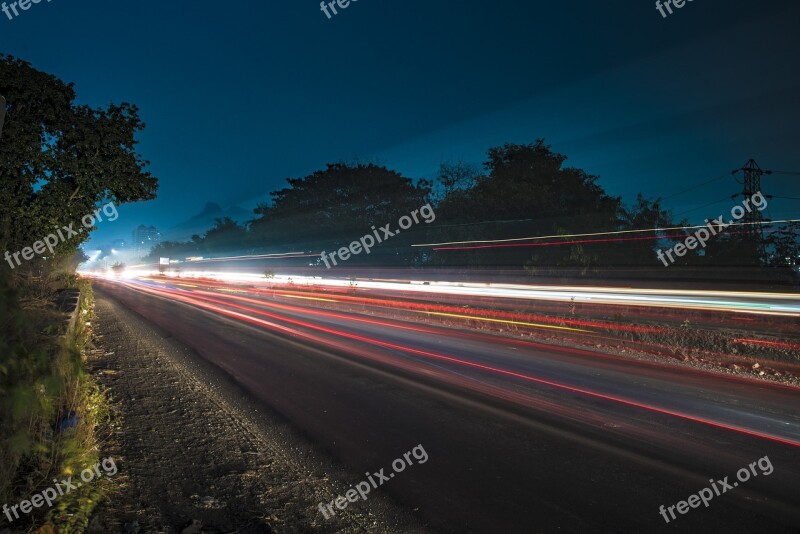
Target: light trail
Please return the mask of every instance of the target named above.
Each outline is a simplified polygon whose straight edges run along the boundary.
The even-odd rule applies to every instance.
[[[285,294],[287,295],[281,295],[287,298],[292,298],[296,299],[309,300],[327,302],[337,302],[336,300],[327,298],[313,297],[293,295]]]
[[[231,317],[237,318],[296,336],[309,337],[309,333],[297,330],[297,327],[333,336],[418,356],[428,360],[445,362],[490,373],[494,375],[509,377],[574,393],[678,418],[796,447],[800,447],[800,442],[731,424],[691,415],[683,412],[596,391],[534,376],[526,373],[504,369],[496,366],[462,359],[453,356],[416,348],[344,331],[241,305],[210,297],[197,296],[191,291],[145,286],[139,283],[125,281],[125,285],[135,290],[142,291],[173,300],[177,300],[196,307],[210,310]],[[241,297],[229,296],[241,300],[251,300],[261,306],[272,305],[272,303]],[[268,318],[293,326],[288,326],[262,319],[249,314]],[[398,326],[383,322],[386,326]],[[319,343],[320,338],[311,336]],[[235,311],[227,308],[233,308],[241,311]],[[376,320],[375,324],[382,324]],[[352,316],[346,319],[353,320]]]
[[[760,345],[778,348],[791,350],[796,351],[800,351],[800,344],[792,343],[770,341],[744,338],[734,339],[734,342],[742,344]]]
[[[408,280],[404,281],[380,281],[373,279],[357,279],[358,290],[379,290],[405,293],[438,294],[459,296],[586,303],[620,306],[655,307],[678,309],[688,309],[774,316],[800,317],[800,295],[789,293],[777,293],[737,291],[680,290],[658,289],[621,288],[595,286],[556,286],[515,284]],[[175,280],[207,279],[233,283],[246,283],[270,287],[277,283],[309,287],[328,287],[352,289],[352,281],[348,279],[276,275],[273,282],[266,281],[263,275],[251,273],[225,273],[206,271],[184,271]],[[133,270],[125,272],[124,278],[149,277],[159,277],[158,271]]]
[[[577,332],[584,332],[591,333],[591,331],[587,330],[565,327],[517,321],[497,319],[459,314],[435,312],[429,311],[414,311],[417,313],[438,316],[490,322],[511,325],[516,325],[540,328],[545,328]]]
[[[610,231],[600,232],[541,236],[488,240],[476,240],[445,242],[435,243],[412,244],[411,247],[431,247],[453,245],[485,244],[500,243],[507,243],[532,240],[538,240],[562,238],[569,238],[632,234],[633,233],[660,232],[678,230],[687,230],[705,228],[709,227],[706,225],[696,225],[694,226],[680,226],[646,229]],[[768,225],[785,223],[800,222],[800,219],[787,219],[767,222],[750,222],[731,224],[725,228],[732,228],[756,224]]]
[[[670,235],[663,235],[639,237],[616,238],[602,239],[588,239],[578,240],[556,241],[540,243],[516,243],[494,244],[463,246],[456,246],[436,247],[432,249],[435,251],[468,250],[499,248],[536,247],[559,246],[579,244],[604,243],[666,239],[679,239],[686,238],[687,234],[674,234]],[[743,234],[743,232],[726,232],[727,235],[738,234]]]
[[[541,323],[562,323],[568,325],[607,329],[612,330],[645,333],[662,333],[664,328],[637,326],[605,322],[530,314],[478,309],[472,310],[472,314],[466,313],[463,308],[445,305],[373,298],[356,297],[340,295],[332,296],[327,295],[323,300],[348,304],[360,304],[374,308],[409,311],[415,313],[466,318],[478,321],[489,319],[493,322],[508,324],[525,324],[537,321]],[[288,297],[293,296],[286,291],[273,290],[269,292]],[[586,331],[578,329],[571,329],[575,331]],[[294,298],[310,298],[304,296]]]
[[[437,315],[475,321],[486,320],[485,316],[464,314],[461,309],[454,306],[433,305],[422,303],[338,295],[327,298],[310,298],[301,293],[298,298],[345,304],[357,304],[380,309],[400,310],[430,316],[432,310],[444,310],[463,313],[441,313]],[[609,330],[614,333],[625,332],[648,333],[665,333],[663,328],[649,327],[558,317],[553,317],[488,310],[473,310],[477,313],[487,313],[492,318],[518,318],[523,317],[533,320],[557,322]],[[646,341],[616,338],[597,334],[592,331],[580,329],[572,329],[569,333],[573,334],[577,340],[602,340],[617,346],[622,342],[624,346],[634,345],[647,352],[673,359],[675,347]],[[561,347],[560,350],[572,353],[583,357],[602,358],[631,362],[631,358],[625,358],[603,353]],[[505,338],[505,343],[538,350],[548,350],[553,347],[525,339]],[[719,358],[723,361],[735,361],[750,360],[746,356],[721,353],[704,350],[697,354]],[[251,293],[287,297],[297,297],[297,292],[259,289],[254,288]],[[473,334],[461,331],[459,337],[492,342],[495,338],[489,338],[484,334]],[[216,283],[207,282],[205,287],[219,291],[228,292],[228,290]],[[646,364],[668,369],[668,366],[640,360],[634,360],[639,365]],[[414,331],[438,334],[438,331],[414,327]],[[237,299],[261,305],[261,301],[245,298]],[[783,362],[783,368],[800,368]],[[511,321],[501,321],[501,324],[511,324],[524,321]],[[301,311],[298,307],[290,311]]]
[[[287,253],[278,253],[254,255],[245,255],[222,257],[218,257],[188,260],[184,263],[194,264],[221,261],[239,261],[263,259],[287,259],[305,257],[318,257],[320,254],[311,254],[304,252],[291,252]]]

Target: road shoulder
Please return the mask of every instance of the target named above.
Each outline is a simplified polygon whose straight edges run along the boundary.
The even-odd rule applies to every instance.
[[[113,432],[111,450],[119,465],[118,494],[102,507],[92,523],[92,531],[145,532],[288,532],[409,532],[420,530],[405,519],[405,514],[386,502],[366,513],[353,508],[331,520],[323,520],[316,507],[343,486],[321,453],[313,449],[287,425],[251,403],[212,366],[132,312],[98,292],[95,352],[88,360],[88,368],[102,386],[109,390],[112,406],[119,416]]]

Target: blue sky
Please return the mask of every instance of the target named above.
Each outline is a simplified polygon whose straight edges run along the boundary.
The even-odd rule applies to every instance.
[[[157,201],[120,207],[120,219],[98,230],[97,238],[129,237],[132,228],[142,223],[168,228],[199,212],[207,201],[250,207],[284,184],[284,178],[302,176],[335,160],[358,158],[378,161],[413,178],[430,177],[442,160],[459,159],[480,163],[488,146],[544,138],[572,164],[597,175],[608,192],[631,200],[639,190],[650,197],[667,196],[719,176],[716,182],[666,201],[675,213],[699,218],[728,211],[739,186],[726,173],[754,156],[764,168],[800,171],[800,70],[796,66],[800,43],[796,28],[800,7],[793,1],[697,0],[663,20],[650,1],[483,2],[358,0],[329,21],[314,0],[259,2],[53,0],[33,5],[11,21],[0,12],[0,49],[75,84],[80,101],[98,106],[125,100],[137,104],[147,125],[138,145],[161,184]],[[765,193],[800,198],[799,176],[765,177]],[[766,215],[774,219],[799,216],[800,201],[774,199]],[[696,208],[719,200],[707,210]]]

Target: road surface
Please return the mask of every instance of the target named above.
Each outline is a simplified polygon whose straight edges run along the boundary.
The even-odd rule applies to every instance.
[[[191,281],[96,280],[96,289],[140,314],[230,376],[247,395],[287,420],[356,475],[389,466],[395,458],[421,443],[430,459],[399,474],[378,489],[416,512],[433,530],[457,532],[649,532],[666,531],[797,532],[800,522],[800,389],[685,368],[628,359],[578,349],[552,346],[463,329],[390,318],[320,307],[324,299]],[[767,457],[751,469],[751,477],[695,509],[665,521],[660,512],[721,480],[736,481],[737,471]]]

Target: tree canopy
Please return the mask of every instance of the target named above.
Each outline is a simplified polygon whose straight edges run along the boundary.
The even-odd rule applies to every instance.
[[[148,163],[137,153],[135,135],[146,126],[139,118],[137,106],[126,103],[111,104],[104,108],[96,108],[76,103],[76,94],[73,85],[36,69],[26,62],[11,56],[0,55],[0,92],[6,99],[6,117],[0,144],[0,249],[18,249],[40,239],[54,228],[79,222],[84,215],[91,213],[100,202],[111,201],[117,204],[155,198],[158,180],[145,169]],[[59,244],[61,253],[71,252],[89,236],[86,232]]]
[[[258,216],[250,225],[258,244],[295,245],[329,240],[349,242],[369,232],[372,225],[395,223],[399,217],[425,204],[431,191],[430,183],[422,181],[418,184],[396,172],[374,164],[357,164],[335,163],[302,178],[287,178],[288,187],[271,193],[271,203],[259,206],[255,211]]]
[[[619,197],[610,195],[598,184],[599,177],[566,164],[566,156],[553,151],[541,138],[530,144],[506,144],[488,149],[483,168],[460,161],[443,162],[431,181],[414,182],[395,171],[373,164],[333,163],[302,178],[287,178],[287,187],[271,192],[271,201],[255,209],[256,217],[244,229],[232,221],[219,221],[204,237],[195,236],[190,243],[164,243],[150,256],[211,255],[222,252],[261,253],[300,251],[310,254],[334,250],[370,233],[373,226],[396,225],[399,218],[429,202],[435,207],[436,224],[417,224],[373,250],[371,255],[353,256],[347,265],[363,264],[408,266],[426,264],[456,267],[525,267],[538,273],[583,272],[606,268],[663,268],[655,253],[686,239],[689,230],[659,230],[688,225],[687,220],[675,221],[671,213],[661,207],[660,199],[650,200],[640,193],[629,207]],[[755,245],[740,238],[720,235],[703,250],[690,250],[676,261],[675,266],[730,265],[758,265]],[[775,257],[796,258],[796,233],[774,237]],[[411,247],[411,244],[477,242],[463,246]],[[543,240],[513,241],[533,236],[553,236]],[[298,257],[297,262],[304,265],[310,260]],[[499,240],[506,242],[483,244]]]

